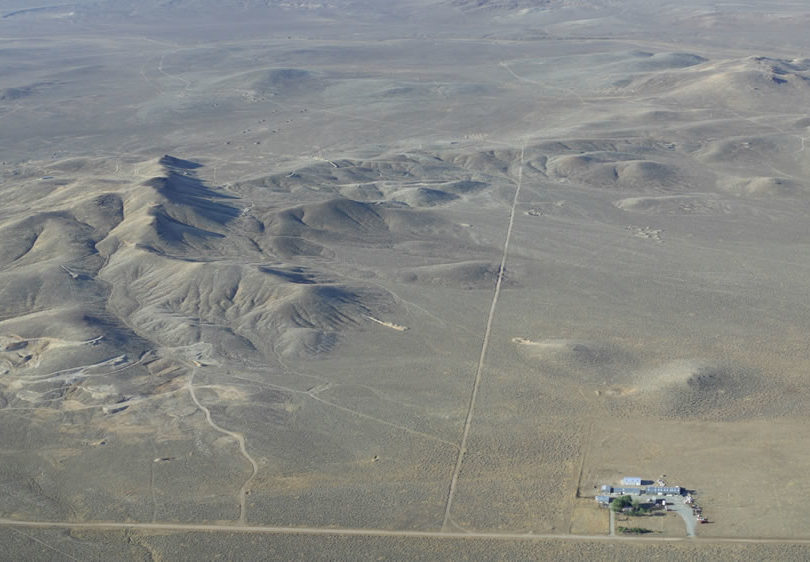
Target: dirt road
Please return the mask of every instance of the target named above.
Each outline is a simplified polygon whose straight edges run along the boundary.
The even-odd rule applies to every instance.
[[[525,141],[521,148],[514,195],[511,207],[504,243],[501,262],[489,312],[478,363],[472,389],[456,463],[454,468],[446,501],[442,530],[446,529],[451,522],[451,515],[452,505],[465,454],[474,412],[476,400],[483,374],[492,327],[504,276],[516,211],[522,185],[525,148]]]
[[[324,528],[264,526],[230,524],[224,525],[206,524],[153,523],[96,522],[30,521],[0,518],[0,527],[47,529],[123,530],[191,532],[205,532],[337,536],[438,538],[474,540],[478,539],[527,541],[546,540],[647,542],[668,543],[686,542],[693,543],[791,544],[810,545],[810,538],[720,538],[698,537],[691,538],[556,534],[507,533],[459,532],[427,531],[402,531],[379,529]]]

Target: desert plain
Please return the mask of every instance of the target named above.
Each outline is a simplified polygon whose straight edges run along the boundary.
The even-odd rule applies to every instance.
[[[288,559],[806,559],[810,554],[809,480],[810,176],[810,11],[803,2],[678,3],[596,0],[233,1],[88,1],[33,8],[24,1],[0,0],[0,534],[7,559],[81,560]],[[607,513],[593,502],[597,487],[627,475],[660,477],[694,491],[711,522],[690,539],[674,514],[644,537],[608,536]]]

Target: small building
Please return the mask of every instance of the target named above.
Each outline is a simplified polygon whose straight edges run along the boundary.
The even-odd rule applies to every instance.
[[[679,486],[651,486],[646,488],[646,492],[651,495],[657,495],[678,496],[682,495],[683,489]]]
[[[642,486],[642,479],[639,477],[623,477],[621,483],[625,486]]]
[[[611,500],[611,497],[606,495],[597,495],[595,498],[596,502],[602,507],[607,507]]]
[[[631,487],[613,487],[613,493],[624,495],[641,495],[643,492],[643,488]]]
[[[604,494],[608,494],[612,493],[613,489],[612,486],[606,484],[601,486],[600,491]]]

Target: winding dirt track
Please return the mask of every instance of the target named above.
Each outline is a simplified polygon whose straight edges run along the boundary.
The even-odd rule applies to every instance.
[[[247,451],[244,436],[240,433],[224,429],[213,421],[210,410],[201,403],[196,395],[193,384],[193,380],[196,373],[196,367],[194,367],[188,381],[187,386],[190,395],[194,403],[204,414],[207,422],[212,428],[218,432],[228,436],[235,440],[243,457],[248,461],[251,466],[251,474],[246,479],[238,492],[238,499],[240,506],[240,516],[239,521],[244,525],[247,520],[247,511],[246,498],[250,484],[258,472],[258,464],[252,456]]]

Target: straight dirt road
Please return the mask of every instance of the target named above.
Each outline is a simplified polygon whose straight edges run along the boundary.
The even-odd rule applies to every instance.
[[[488,317],[468,408],[456,463],[453,472],[446,502],[442,530],[446,529],[451,522],[451,509],[457,485],[465,454],[474,412],[476,400],[482,377],[494,318],[503,281],[516,210],[522,185],[525,145],[525,141],[521,148],[514,193],[504,243],[501,261]]]
[[[165,531],[182,532],[206,532],[336,536],[388,537],[413,538],[484,539],[525,541],[546,540],[643,542],[670,543],[686,542],[695,543],[779,544],[791,544],[810,545],[810,538],[791,539],[785,538],[760,538],[698,537],[688,538],[666,537],[637,537],[597,535],[510,533],[455,532],[435,531],[399,531],[379,529],[323,528],[238,525],[159,523],[86,522],[46,521],[27,521],[1,518],[0,527],[47,529],[116,530]]]

